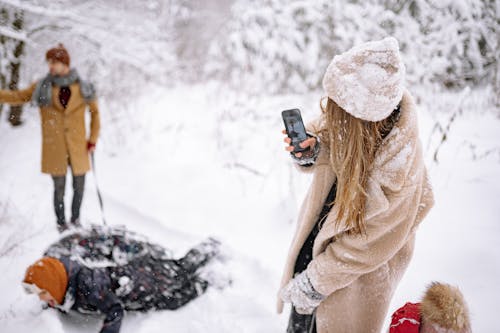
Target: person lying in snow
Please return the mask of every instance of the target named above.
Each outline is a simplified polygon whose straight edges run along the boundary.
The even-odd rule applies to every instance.
[[[174,260],[164,248],[139,239],[132,233],[123,230],[95,228],[70,235],[51,245],[42,258],[27,268],[22,284],[27,292],[36,294],[51,307],[66,312],[72,309],[85,314],[92,313],[100,313],[105,315],[104,323],[100,332],[105,333],[119,333],[124,311],[174,310],[182,306],[204,293],[210,285],[217,284],[211,271],[203,268],[214,259],[223,259],[220,250],[220,241],[210,238],[189,250],[185,256]]]
[[[462,294],[459,289],[450,285],[436,282],[433,282],[427,289],[421,303],[407,303],[393,313],[389,333],[472,333],[467,305]]]

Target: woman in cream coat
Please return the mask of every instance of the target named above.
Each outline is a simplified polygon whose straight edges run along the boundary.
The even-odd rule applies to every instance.
[[[335,57],[328,67],[322,83],[328,96],[321,117],[308,127],[311,137],[302,143],[302,147],[310,147],[311,156],[293,152],[293,146],[287,147],[302,171],[314,173],[313,180],[300,212],[296,232],[291,244],[285,266],[279,296],[278,312],[283,310],[283,301],[292,303],[292,314],[287,332],[362,333],[380,332],[393,293],[411,259],[417,227],[433,205],[433,196],[423,161],[421,144],[418,137],[417,112],[412,96],[403,88],[405,69],[400,57],[398,43],[394,38],[365,43]]]

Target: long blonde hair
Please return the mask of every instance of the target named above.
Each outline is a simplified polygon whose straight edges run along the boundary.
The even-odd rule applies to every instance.
[[[337,208],[338,215],[336,217],[337,224],[347,227],[349,231],[355,234],[365,234],[366,228],[364,219],[367,199],[367,188],[368,178],[375,158],[375,154],[384,136],[389,132],[393,125],[391,117],[377,122],[366,121],[353,117],[331,99],[326,97],[322,99],[320,104],[323,114],[321,129],[318,134],[322,143],[329,148],[329,156],[331,165],[337,177],[337,188],[336,197],[333,203]],[[326,98],[326,106],[324,101]]]

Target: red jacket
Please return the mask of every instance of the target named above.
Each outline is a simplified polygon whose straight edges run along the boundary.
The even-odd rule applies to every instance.
[[[419,333],[421,319],[420,310],[420,303],[411,303],[409,302],[394,312],[392,316],[391,324],[389,329],[389,333]]]

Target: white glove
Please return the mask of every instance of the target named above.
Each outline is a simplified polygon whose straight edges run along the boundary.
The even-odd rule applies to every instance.
[[[279,293],[282,301],[292,303],[298,314],[311,314],[314,310],[326,297],[315,290],[310,281],[305,270],[288,282],[288,284],[281,289]]]

